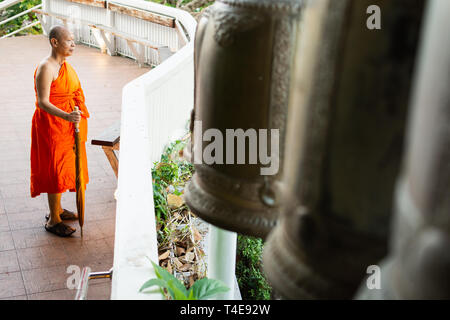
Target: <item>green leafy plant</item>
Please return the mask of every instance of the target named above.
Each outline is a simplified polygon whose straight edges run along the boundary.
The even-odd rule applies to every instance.
[[[154,268],[157,278],[149,280],[143,284],[139,291],[143,292],[147,289],[153,286],[158,286],[163,294],[168,295],[173,300],[204,300],[212,297],[220,293],[228,292],[229,288],[224,285],[221,281],[212,279],[204,278],[196,281],[189,290],[186,289],[183,283],[163,268],[153,262],[151,262]]]
[[[184,185],[186,181],[190,179],[194,170],[194,166],[189,162],[177,159],[174,155],[178,154],[184,147],[186,143],[180,140],[177,140],[169,145],[163,153],[159,162],[155,162],[152,170],[153,186],[153,191],[155,211],[158,223],[163,224],[167,219],[169,212],[169,208],[167,202],[167,189],[170,185],[177,186]],[[176,195],[182,195],[176,188],[173,193]]]
[[[263,248],[263,239],[240,235],[238,235],[237,250],[236,275],[243,300],[267,300],[271,299],[271,293],[272,289],[265,278],[261,266],[261,259]]]
[[[30,12],[30,13],[23,15],[4,24],[0,26],[0,36],[1,36],[14,31],[24,26],[32,23],[38,21],[37,17],[34,13]],[[28,0],[26,1],[22,1],[0,12],[0,21],[4,20],[8,18],[16,15],[41,3],[41,0]],[[38,34],[42,34],[42,28],[40,24],[38,25],[31,27],[20,32],[15,35]]]
[[[171,240],[171,228],[167,228],[167,223],[173,219],[172,213],[174,212],[169,207],[167,197],[169,192],[180,197],[185,184],[191,178],[194,171],[194,166],[179,156],[186,144],[186,141],[180,140],[176,140],[168,145],[161,156],[160,161],[154,163],[152,170],[154,207],[157,224],[158,243],[162,246],[169,244]]]
[[[176,8],[180,8],[187,11],[191,13],[196,13],[201,12],[201,10],[209,6],[215,2],[214,0],[159,0],[146,0],[153,2],[172,7]]]
[[[158,222],[159,222],[167,216],[168,212],[168,207],[166,198],[167,194],[164,187],[160,184],[158,183],[154,183],[153,186],[153,191],[154,201],[155,211]]]

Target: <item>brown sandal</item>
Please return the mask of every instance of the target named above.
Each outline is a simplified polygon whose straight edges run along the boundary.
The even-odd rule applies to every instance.
[[[45,228],[47,231],[52,233],[61,237],[67,237],[73,234],[76,230],[76,229],[70,227],[61,222],[50,227],[45,224]]]
[[[60,218],[63,220],[76,220],[78,219],[78,215],[75,213],[65,209],[63,209],[64,211],[60,214]],[[45,217],[46,220],[49,220],[49,215],[48,213]]]

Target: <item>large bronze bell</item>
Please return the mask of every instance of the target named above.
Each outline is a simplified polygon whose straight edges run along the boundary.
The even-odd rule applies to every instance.
[[[203,16],[199,22],[195,42],[195,105],[192,121],[193,136],[191,140],[193,147],[191,152],[195,165],[195,174],[187,188],[185,198],[191,210],[210,223],[227,230],[264,238],[276,223],[280,206],[280,180],[283,172],[284,146],[291,64],[294,50],[293,46],[302,0],[218,0]],[[207,152],[211,157],[204,159]],[[268,149],[264,156],[264,148]]]
[[[382,20],[381,29],[367,28],[367,8],[373,4],[374,0],[316,0],[308,2],[303,12],[303,27],[299,36],[300,48],[297,52],[289,113],[285,169],[286,196],[285,205],[280,222],[269,237],[264,250],[264,270],[274,288],[285,298],[298,299],[347,299],[352,297],[370,265],[376,264],[387,253],[387,243],[394,188],[402,157],[405,126],[413,67],[415,60],[423,10],[424,0],[393,1],[389,0],[375,1],[381,10]]]

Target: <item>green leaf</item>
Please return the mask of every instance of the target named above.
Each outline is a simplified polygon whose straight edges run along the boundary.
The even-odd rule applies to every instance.
[[[152,264],[155,270],[155,273],[159,279],[162,279],[169,283],[169,281],[173,281],[171,288],[175,287],[176,288],[184,294],[184,296],[187,296],[187,291],[184,285],[176,278],[173,275],[163,268],[156,264],[152,261]]]
[[[155,274],[156,275],[158,279],[152,279],[146,282],[147,283],[153,280],[159,280],[163,282],[157,282],[159,283],[155,285],[159,285],[162,289],[163,288],[167,289],[168,292],[171,297],[174,298],[175,294],[172,289],[172,288],[169,287],[167,283],[168,281],[168,277],[164,278],[164,274],[161,272],[166,271],[158,265],[156,264],[147,257],[150,261],[152,264],[154,268]]]
[[[173,300],[188,300],[186,288],[185,290],[184,285],[181,291],[181,288],[177,285],[181,282],[177,279],[175,278],[172,280],[168,281],[168,286],[173,290],[174,294]]]
[[[196,299],[200,300],[204,300],[213,296],[220,293],[226,292],[230,290],[224,283],[218,280],[213,279],[203,278],[204,279],[197,280],[192,287],[193,292]]]
[[[139,290],[139,292],[141,292],[146,289],[153,286],[158,286],[162,288],[167,288],[167,282],[161,279],[151,279],[149,280],[143,284]]]
[[[194,295],[194,292],[192,287],[189,291],[188,297],[187,300],[197,300]]]

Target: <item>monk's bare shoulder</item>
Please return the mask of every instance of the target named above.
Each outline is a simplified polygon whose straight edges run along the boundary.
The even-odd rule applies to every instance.
[[[54,68],[50,62],[44,59],[38,66],[36,73],[36,89],[38,100],[39,105],[46,102],[49,98],[51,84],[54,79]]]
[[[51,62],[46,58],[41,61],[38,66],[36,74],[36,78],[45,82],[50,82],[54,81],[57,77],[57,72],[55,64]],[[56,72],[56,77],[55,75]]]

